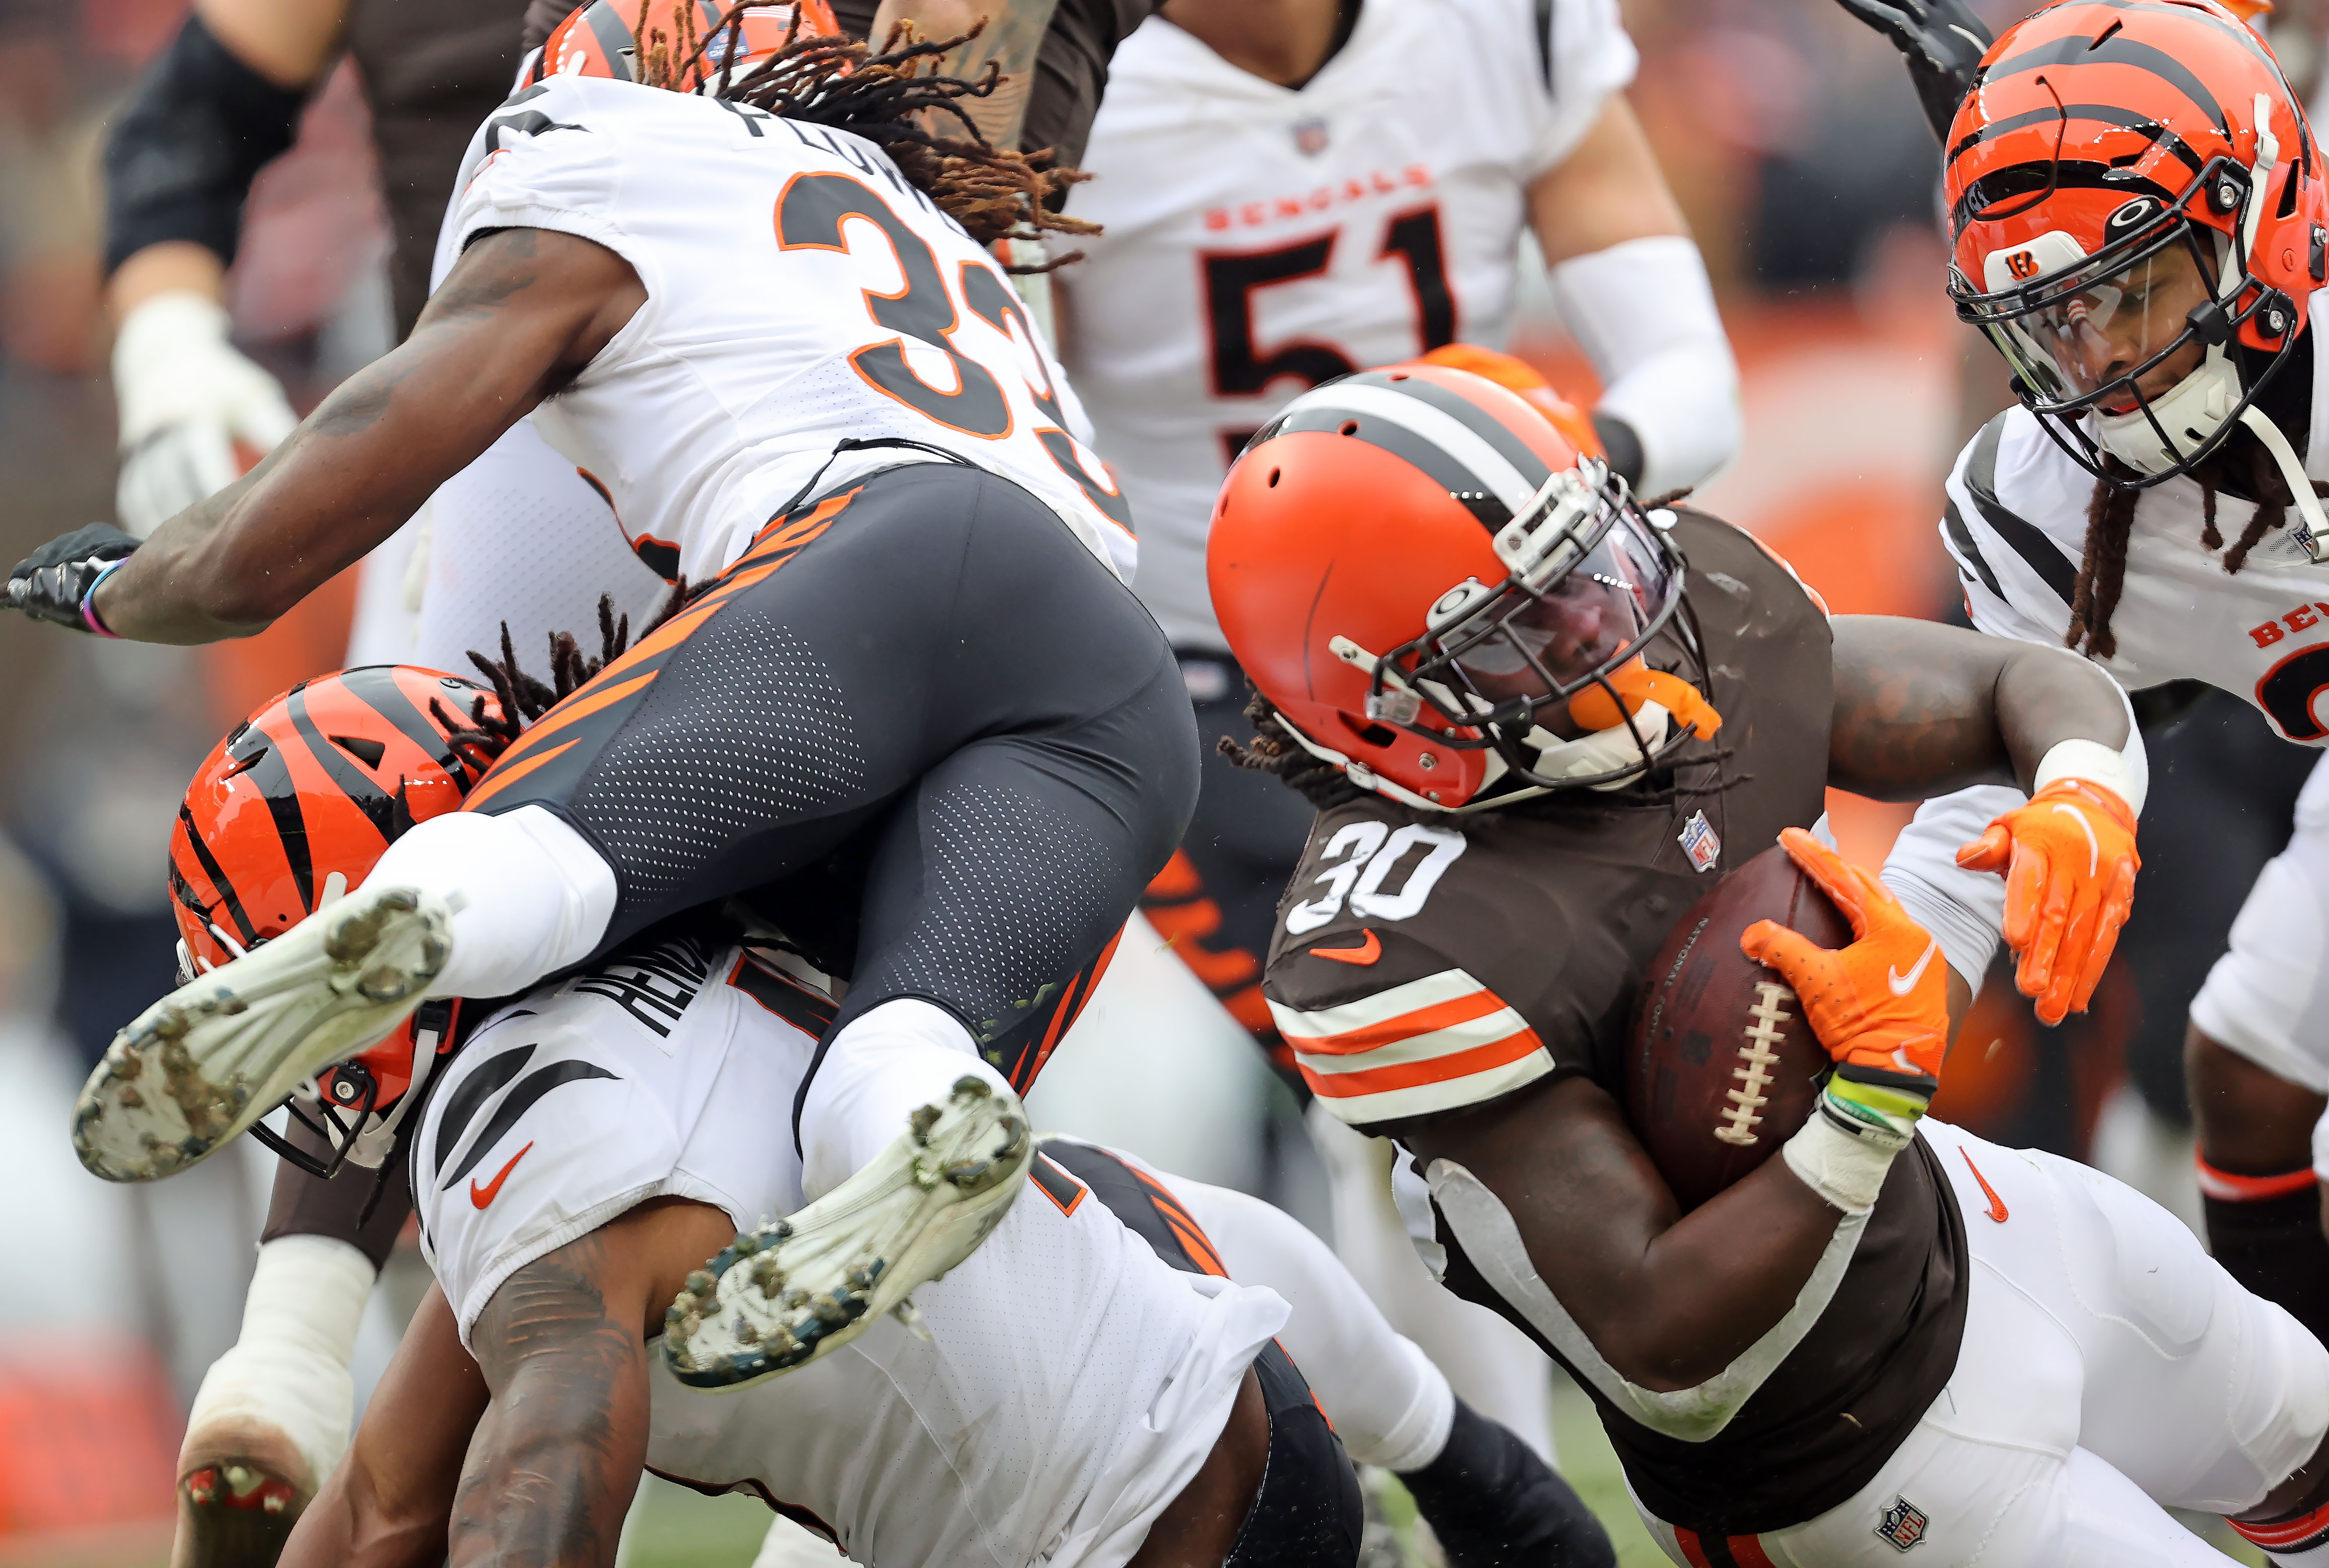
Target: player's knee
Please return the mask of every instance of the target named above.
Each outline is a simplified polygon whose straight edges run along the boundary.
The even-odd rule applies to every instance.
[[[2282,1076],[2207,1032],[2196,1021],[2188,1027],[2185,1044],[2186,1081],[2200,1132],[2202,1155],[2210,1164],[2229,1171],[2265,1174],[2305,1169],[2313,1160],[2314,1130],[2329,1101],[2310,1088]]]

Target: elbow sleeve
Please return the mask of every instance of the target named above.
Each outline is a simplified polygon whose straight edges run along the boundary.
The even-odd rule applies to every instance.
[[[1702,258],[1691,239],[1669,234],[1633,239],[1560,263],[1550,274],[1556,307],[1603,382],[1605,392],[1595,411],[1598,422],[1622,421],[1639,448],[1640,470],[1634,477],[1637,490],[1651,496],[1703,483],[1735,454],[1742,436],[1738,371],[1715,305]]]
[[[105,262],[108,275],[133,253],[156,243],[177,239],[203,245],[229,264],[234,258],[243,201],[259,170],[293,144],[306,93],[272,84],[229,52],[193,14],[138,82],[105,148],[107,223]]]

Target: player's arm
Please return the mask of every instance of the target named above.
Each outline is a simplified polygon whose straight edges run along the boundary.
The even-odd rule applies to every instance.
[[[467,465],[520,418],[580,372],[644,302],[646,295],[630,264],[598,243],[556,231],[519,228],[496,231],[473,244],[430,300],[410,339],[338,387],[262,465],[222,492],[169,519],[141,547],[108,530],[86,530],[48,545],[13,571],[10,601],[36,616],[142,641],[191,644],[255,634],[396,530],[439,484]]]
[[[2102,669],[2063,650],[1888,616],[1835,618],[1835,705],[1831,740],[1831,783],[1875,798],[1919,799],[1984,784],[2016,784],[2032,798],[2001,813],[1954,857],[1960,867],[2005,877],[2004,938],[2020,956],[2016,983],[2050,1024],[2088,1005],[2129,913],[2136,869],[2136,825],[2148,783],[2143,746],[2121,689]]]
[[[476,1363],[460,1343],[454,1316],[440,1288],[431,1284],[370,1401],[354,1444],[295,1526],[279,1559],[278,1568],[435,1568],[445,1561],[446,1530],[465,1455],[488,1402],[487,1387]]]
[[[1937,1083],[1947,1027],[1944,966],[1934,961],[1933,944],[1875,879],[1793,828],[1782,841],[1852,921],[1855,942],[1831,953],[1764,921],[1748,929],[1747,953],[1777,968],[1796,989],[1815,1033],[1838,1065],[1812,1116],[1773,1159],[1685,1216],[1610,1094],[1584,1075],[1567,1076],[1471,1111],[1429,1119],[1403,1129],[1470,1267],[1501,1300],[1517,1306],[1607,1396],[1653,1428],[1683,1436],[1734,1412],[1810,1328],[1848,1263],[1893,1159],[1905,1148]]]
[[[244,464],[275,446],[296,422],[278,382],[229,344],[224,279],[236,251],[243,203],[258,170],[291,146],[306,95],[325,78],[341,45],[347,0],[199,0],[174,40],[142,77],[108,139],[106,153],[108,302],[117,327],[114,370],[125,463],[117,497],[124,522],[139,533],[234,478]]]
[[[1645,494],[1656,495],[1703,482],[1734,454],[1742,433],[1738,374],[1703,262],[1638,122],[1623,96],[1611,93],[1599,115],[1573,148],[1533,181],[1527,192],[1529,218],[1547,260],[1554,299],[1564,323],[1590,359],[1605,390],[1592,417],[1615,469]]]

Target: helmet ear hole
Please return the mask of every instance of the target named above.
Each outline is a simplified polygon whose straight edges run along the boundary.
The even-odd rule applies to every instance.
[[[1394,744],[1398,738],[1398,731],[1380,722],[1363,719],[1351,714],[1338,710],[1337,715],[1343,724],[1360,740],[1370,746],[1385,747]]]
[[[1278,484],[1282,473],[1281,469],[1273,467],[1270,471],[1267,483],[1268,486],[1274,488]]]
[[[1357,433],[1359,427],[1356,420],[1344,420],[1338,427],[1338,433],[1344,437],[1352,437]]]

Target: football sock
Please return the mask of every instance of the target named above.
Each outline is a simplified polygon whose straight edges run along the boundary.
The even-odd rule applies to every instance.
[[[263,1244],[246,1299],[240,1337],[207,1371],[189,1415],[186,1459],[215,1456],[257,1439],[262,1454],[269,1433],[279,1436],[308,1468],[306,1476],[283,1478],[309,1488],[320,1487],[347,1445],[353,1419],[354,1388],[350,1368],[357,1330],[377,1274],[372,1261],[354,1246],[333,1238],[304,1235],[281,1237]]]
[[[2288,1174],[2307,1178],[2280,1195],[2232,1200],[2208,1194],[2203,1198],[2207,1238],[2215,1259],[2250,1293],[2281,1305],[2316,1338],[2329,1343],[2329,1240],[2323,1234],[2321,1199],[2310,1171]]]
[[[603,938],[615,909],[617,888],[612,868],[580,832],[540,805],[526,805],[499,816],[455,812],[420,822],[391,844],[363,884],[364,887],[411,887],[445,900],[452,908],[452,951],[448,963],[428,991],[429,997],[501,997],[520,993],[545,976],[589,957]]]
[[[1455,1568],[1616,1568],[1615,1549],[1606,1531],[1578,1494],[1513,1432],[1484,1417],[1458,1400],[1447,1441],[1435,1460],[1400,1477]]]
[[[1009,1092],[1008,1080],[979,1056],[972,1035],[952,1013],[919,998],[898,998],[881,1003],[847,1023],[828,1042],[800,1101],[799,1129],[805,1197],[813,1201],[875,1159],[905,1131],[911,1114],[924,1105],[944,1105],[956,1081],[966,1075],[979,1076],[999,1090]]]

